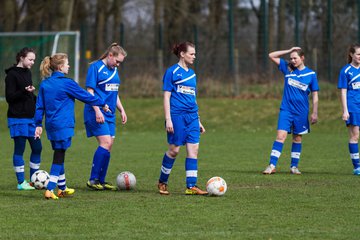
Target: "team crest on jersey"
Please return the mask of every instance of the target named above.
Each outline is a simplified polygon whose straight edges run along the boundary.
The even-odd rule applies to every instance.
[[[183,94],[186,94],[195,96],[195,89],[194,87],[179,85],[177,87],[177,92],[179,92]]]
[[[289,77],[288,82],[289,85],[299,89],[303,91],[307,91],[306,90],[308,87],[308,85],[301,82],[297,80],[290,78]]]
[[[120,84],[110,83],[105,85],[105,90],[108,91],[118,91],[119,85]]]

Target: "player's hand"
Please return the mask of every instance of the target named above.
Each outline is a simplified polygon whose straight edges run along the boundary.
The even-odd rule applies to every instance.
[[[290,50],[290,52],[294,51],[295,50],[301,50],[301,48],[296,46],[294,48],[293,46]]]
[[[316,124],[318,120],[318,117],[316,113],[312,113],[311,115],[310,122],[311,120],[311,124]]]
[[[166,131],[169,133],[174,133],[174,131],[173,124],[171,119],[166,119]]]
[[[200,127],[200,131],[201,135],[202,133],[206,133],[204,132],[206,131],[204,127],[201,123],[200,121],[199,123]]]
[[[120,112],[121,116],[122,124],[126,124],[127,120],[127,116],[125,110],[123,110]]]
[[[347,121],[349,118],[349,113],[350,112],[347,111],[343,112],[342,116],[342,120]]]
[[[96,116],[96,121],[97,123],[101,123],[101,124],[105,122],[105,120],[104,116],[98,107],[98,110],[95,112]]]
[[[25,86],[25,90],[29,92],[34,92],[35,91],[35,87],[31,85],[30,85],[26,87]]]
[[[40,139],[42,132],[42,127],[36,127],[34,138],[36,140],[38,137]]]

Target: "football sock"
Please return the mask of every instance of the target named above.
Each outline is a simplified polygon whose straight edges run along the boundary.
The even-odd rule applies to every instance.
[[[66,188],[66,183],[65,172],[64,165],[63,163],[62,168],[60,171],[58,180],[57,184],[59,189],[61,190],[65,190]]]
[[[89,181],[90,180],[99,179],[100,171],[100,170],[102,166],[103,160],[105,155],[108,154],[108,150],[100,146],[98,146],[98,147],[94,154],[92,167],[90,177]]]
[[[24,137],[15,137],[14,140],[14,147],[13,162],[13,166],[16,174],[17,180],[19,185],[20,184],[25,180],[24,167],[25,163],[23,158],[23,154],[25,150],[26,140],[26,138]]]
[[[49,182],[47,186],[47,190],[48,190],[52,191],[56,186],[57,185],[60,173],[63,167],[63,164],[54,164],[53,162],[50,172],[50,178]]]
[[[354,169],[356,169],[360,167],[359,158],[359,152],[358,143],[350,143],[348,144],[350,155]]]
[[[108,151],[107,150],[105,154],[104,152],[103,159],[103,161],[102,166],[100,170],[99,177],[99,181],[100,183],[104,183],[105,181],[106,176],[109,164],[110,158],[110,152]]]
[[[25,180],[24,171],[24,161],[22,155],[13,155],[13,164],[14,170],[16,174],[18,184],[20,184]]]
[[[270,164],[273,164],[275,167],[277,164],[277,162],[281,154],[283,147],[284,144],[280,142],[276,141],[274,141],[270,157]]]
[[[175,161],[175,159],[168,157],[165,153],[163,159],[162,163],[160,175],[159,182],[166,183],[168,182],[168,179],[172,169],[173,165]]]
[[[293,142],[292,144],[291,153],[291,167],[298,167],[298,165],[300,158],[302,148],[302,144],[301,143],[297,143]]]
[[[197,163],[197,159],[190,158],[186,158],[185,162],[186,178],[186,184],[188,188],[190,188],[196,185],[197,179],[197,169],[198,171]]]
[[[30,162],[30,179],[34,172],[35,172],[40,169],[40,164],[41,160],[40,156],[41,156],[42,147],[40,139],[36,139],[36,140],[32,137],[30,138],[28,138],[28,140],[30,144],[31,149]]]

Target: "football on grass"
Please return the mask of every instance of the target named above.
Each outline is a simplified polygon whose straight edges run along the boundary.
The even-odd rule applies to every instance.
[[[210,196],[220,196],[224,195],[227,190],[227,185],[224,179],[220,177],[216,176],[217,177],[211,177],[213,178],[209,179],[206,185],[206,187],[207,191]]]
[[[50,178],[49,174],[46,171],[42,170],[37,170],[36,173],[35,171],[31,177],[31,181],[36,189],[44,189],[46,188]]]
[[[130,190],[135,188],[136,182],[136,178],[134,174],[128,171],[123,172],[119,173],[116,180],[118,188],[121,190]]]

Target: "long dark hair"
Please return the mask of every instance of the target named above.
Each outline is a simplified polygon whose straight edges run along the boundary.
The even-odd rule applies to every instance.
[[[348,51],[347,57],[348,63],[351,63],[352,62],[352,58],[350,54],[350,53],[354,54],[356,51],[356,49],[360,48],[360,44],[356,43],[351,45],[350,44]]]
[[[21,49],[16,55],[16,63],[17,65],[20,61],[22,56],[24,59],[27,55],[27,54],[31,52],[35,54],[35,50],[33,48],[27,47],[25,47]]]

